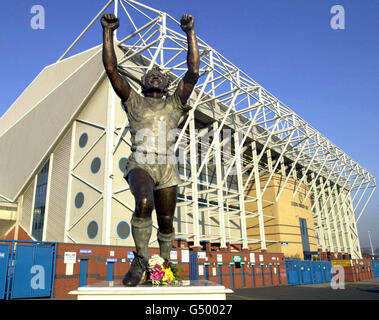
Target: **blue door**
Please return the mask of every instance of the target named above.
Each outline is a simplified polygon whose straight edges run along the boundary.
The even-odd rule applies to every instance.
[[[79,283],[79,287],[86,286],[87,282],[87,266],[88,260],[86,259],[81,259],[80,262],[80,274]]]
[[[377,261],[373,260],[372,263],[373,273],[374,277],[379,277],[379,261]]]
[[[272,266],[273,265],[269,264],[270,278],[270,284],[273,285],[272,272]]]
[[[300,266],[299,268],[300,261],[298,260],[286,260],[285,262],[287,278],[287,284],[290,285],[295,285],[300,284],[299,276],[299,272]]]
[[[242,278],[242,286],[245,287],[245,281],[244,268],[244,264],[241,264]]]
[[[197,252],[190,252],[190,280],[198,280],[198,265]]]
[[[9,248],[10,248],[9,244],[0,244],[0,299],[4,299],[5,297],[6,288],[7,282],[8,269],[9,257]]]
[[[113,281],[114,277],[114,263],[110,262],[108,262],[107,265],[107,281]]]
[[[254,266],[252,263],[251,267],[251,271],[252,281],[253,288],[255,288],[255,277],[254,270]]]
[[[233,265],[235,264],[230,264],[230,269],[231,283],[231,288],[234,288],[234,284],[233,269]]]
[[[312,262],[312,269],[311,267],[312,275],[312,280],[314,284],[322,283],[323,282],[322,277],[322,265],[319,261],[316,261]]]
[[[301,283],[302,284],[308,284],[312,283],[311,262],[312,263],[311,261],[302,261],[300,267],[301,279],[300,277]]]
[[[31,269],[34,264],[34,246],[28,245],[17,245],[15,257],[13,278],[11,298],[26,298],[31,296],[31,288],[30,284],[31,278]]]
[[[47,297],[51,295],[53,276],[53,264],[54,246],[26,245],[18,244],[16,248],[12,281],[11,298]]]
[[[35,251],[35,264],[32,270],[32,277],[31,281],[32,291],[32,297],[45,297],[50,296],[52,278],[54,277],[52,265],[54,251],[52,246],[36,246]],[[42,276],[46,279],[42,282]]]
[[[324,261],[322,264],[324,265],[322,266],[324,282],[330,282],[332,278],[331,271],[332,267],[331,266],[331,262],[329,261]]]
[[[218,264],[218,274],[219,284],[222,284],[222,278],[221,269],[221,265]]]

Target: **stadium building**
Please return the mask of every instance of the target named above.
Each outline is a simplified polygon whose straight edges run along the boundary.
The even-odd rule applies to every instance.
[[[282,253],[286,257],[309,259],[313,256],[361,258],[357,224],[376,187],[376,178],[277,98],[199,37],[201,60],[201,77],[189,101],[192,109],[183,121],[175,145],[181,178],[175,223],[177,238],[193,248],[209,246],[216,250],[230,249]],[[114,9],[124,21],[134,27],[134,33],[120,37],[122,26],[118,31],[116,48],[120,73],[127,77],[135,90],[140,91],[137,79],[154,66],[158,66],[172,77],[171,92],[186,71],[186,38],[175,19],[168,14],[131,0],[110,0],[56,63],[46,66],[10,107],[0,120],[0,238],[47,241],[69,244],[86,244],[120,246],[134,246],[129,226],[134,207],[134,199],[123,176],[126,161],[130,153],[130,136],[127,117],[107,78],[102,62],[102,45],[70,56],[71,50],[103,13]],[[159,247],[154,232],[150,247]]]

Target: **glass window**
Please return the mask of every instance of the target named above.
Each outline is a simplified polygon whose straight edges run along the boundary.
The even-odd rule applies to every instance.
[[[75,204],[76,208],[80,209],[82,206],[84,202],[84,194],[81,192],[80,192],[76,195],[75,200]]]
[[[122,221],[118,224],[117,228],[117,232],[119,236],[121,239],[125,239],[129,237],[130,231],[130,227],[128,223],[124,221]]]
[[[101,161],[99,157],[95,157],[91,163],[91,169],[92,173],[96,174],[100,169],[101,165]]]
[[[96,221],[91,221],[88,226],[87,228],[87,232],[88,236],[90,239],[94,239],[96,236],[98,232],[98,225]]]
[[[119,162],[119,167],[122,173],[124,173],[127,165],[127,159],[128,158],[124,157],[120,159]]]
[[[80,137],[79,140],[79,144],[80,148],[84,148],[87,144],[88,140],[88,136],[87,133],[83,133]]]
[[[48,179],[49,162],[48,160],[37,176],[37,183],[35,195],[35,199],[33,215],[32,230],[32,236],[37,240],[41,241],[42,239],[43,228],[44,220],[45,209]]]

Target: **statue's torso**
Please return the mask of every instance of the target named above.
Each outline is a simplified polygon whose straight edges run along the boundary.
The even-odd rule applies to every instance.
[[[131,132],[132,152],[139,150],[157,154],[166,153],[169,148],[175,143],[175,135],[180,120],[184,114],[185,109],[182,105],[178,96],[176,94],[160,99],[140,96],[136,91],[132,91],[127,101],[124,102],[129,121],[130,131]]]

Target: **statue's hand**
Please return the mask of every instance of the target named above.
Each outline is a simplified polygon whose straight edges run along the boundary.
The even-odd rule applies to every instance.
[[[182,30],[187,33],[194,28],[194,18],[193,16],[188,14],[184,14],[181,19],[181,22],[180,20]]]
[[[103,28],[104,29],[108,29],[113,31],[117,29],[119,26],[119,19],[113,14],[105,14],[101,19],[101,24]]]

